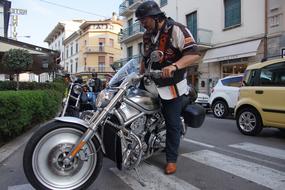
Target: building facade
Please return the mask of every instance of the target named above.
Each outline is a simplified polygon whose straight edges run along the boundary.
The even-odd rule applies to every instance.
[[[168,16],[188,27],[193,35],[197,43],[202,56],[201,60],[189,68],[188,73],[188,81],[194,85],[200,92],[209,93],[211,88],[215,85],[218,79],[230,75],[234,75],[243,73],[247,66],[259,61],[265,57],[276,56],[280,55],[280,50],[284,45],[284,2],[281,0],[253,0],[249,1],[243,0],[215,0],[207,1],[185,0],[174,1],[166,0],[155,0],[166,14]],[[124,31],[128,34],[132,34],[133,28],[138,24],[135,20],[134,13],[136,7],[144,1],[140,0],[125,0],[120,6],[120,15],[125,17]],[[141,38],[143,30],[138,30],[136,33],[121,41],[124,45],[124,57],[128,58],[131,51],[135,54],[139,52],[136,47],[139,47],[142,40]],[[131,37],[136,35],[137,38]]]
[[[119,60],[117,63],[119,67],[126,63],[129,60],[133,58],[138,60],[139,61],[141,49],[142,47],[142,37],[145,30],[144,29],[136,19],[135,15],[135,11],[138,6],[144,1],[141,0],[125,0],[120,4],[119,9],[119,15],[123,17],[124,24],[122,29],[120,38],[120,42],[122,45],[123,55],[123,59]]]
[[[80,27],[80,35],[78,40],[79,52],[78,58],[79,62],[78,69],[78,73],[86,73],[97,72],[99,76],[104,80],[103,76],[108,73],[113,73],[114,71],[111,67],[111,65],[122,57],[122,53],[121,46],[119,42],[119,34],[121,30],[122,26],[122,21],[118,19],[114,12],[111,19],[102,20],[96,21],[87,21],[83,23]]]
[[[44,42],[47,42],[49,46],[50,49],[56,50],[60,52],[60,66],[64,68],[66,68],[65,62],[66,63],[65,58],[66,60],[65,51],[64,40],[66,39],[74,33],[74,32],[79,30],[79,26],[85,21],[83,20],[72,20],[70,21],[63,21],[58,23],[48,35],[45,39]],[[51,80],[51,75],[47,74],[49,73],[45,73],[40,75],[40,81],[43,82],[49,80]]]

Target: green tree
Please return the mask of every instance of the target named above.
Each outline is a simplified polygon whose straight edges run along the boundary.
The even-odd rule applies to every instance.
[[[17,78],[17,85],[16,90],[19,90],[19,74],[23,72],[27,71],[29,65],[33,63],[33,58],[31,54],[26,50],[20,49],[10,49],[9,51],[5,52],[2,59],[2,63],[6,71],[10,74],[16,74]]]

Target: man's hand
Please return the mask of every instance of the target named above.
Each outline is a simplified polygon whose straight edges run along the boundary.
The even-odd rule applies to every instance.
[[[163,68],[162,71],[162,78],[169,78],[173,77],[173,74],[175,70],[176,72],[176,67],[174,65],[170,65],[168,66]]]

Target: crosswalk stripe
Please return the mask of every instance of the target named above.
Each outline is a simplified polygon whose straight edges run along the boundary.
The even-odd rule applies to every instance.
[[[229,145],[231,147],[235,148],[252,152],[257,153],[259,154],[268,156],[285,160],[285,150],[283,150],[266,146],[259,145],[250,143],[241,143],[237,144]]]
[[[250,180],[256,183],[275,190],[285,190],[285,172],[283,172],[267,167],[257,164],[239,159],[221,154],[212,151],[206,150],[194,152],[182,154],[182,156],[189,158],[193,160],[201,163],[224,171],[235,175],[245,179]]]
[[[139,176],[134,170],[126,171],[120,171],[116,168],[110,168],[110,170],[134,190],[166,190],[164,189],[171,190],[199,190],[198,188],[178,178],[173,175],[165,175],[163,171],[160,169],[154,166],[152,166],[146,163],[141,163],[139,167],[138,166],[138,170]]]
[[[214,148],[215,146],[200,142],[192,140],[185,138],[182,140],[184,141],[195,144],[206,147],[210,148]]]
[[[34,190],[34,188],[29,184],[21,184],[23,185],[10,186],[9,185],[8,190]]]

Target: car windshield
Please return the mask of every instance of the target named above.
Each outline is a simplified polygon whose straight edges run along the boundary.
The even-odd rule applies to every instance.
[[[139,70],[140,66],[137,59],[132,59],[126,63],[123,67],[119,69],[117,73],[112,77],[109,83],[109,86],[112,87],[116,87],[120,85],[120,84],[125,78],[127,76],[134,72],[138,74],[139,74]]]

